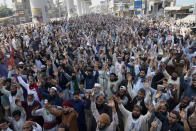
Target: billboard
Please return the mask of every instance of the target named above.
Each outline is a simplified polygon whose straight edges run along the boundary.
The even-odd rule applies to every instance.
[[[135,9],[142,8],[142,2],[143,4],[142,0],[135,0],[134,3],[134,7]]]
[[[37,20],[35,21],[42,22],[43,20],[42,13],[42,9],[40,8],[33,8],[31,9],[32,13],[32,17],[35,19]]]

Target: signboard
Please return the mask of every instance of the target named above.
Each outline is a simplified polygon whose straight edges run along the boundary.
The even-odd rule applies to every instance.
[[[135,9],[142,8],[142,2],[143,4],[142,0],[135,0],[134,3],[134,7]]]
[[[42,13],[42,9],[40,8],[32,8],[32,14],[33,18],[35,18],[38,22],[42,22],[43,20]]]

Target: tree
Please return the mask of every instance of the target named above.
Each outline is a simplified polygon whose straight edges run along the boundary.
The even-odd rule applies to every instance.
[[[5,7],[0,7],[0,18],[9,16],[13,15],[13,13],[12,9]]]

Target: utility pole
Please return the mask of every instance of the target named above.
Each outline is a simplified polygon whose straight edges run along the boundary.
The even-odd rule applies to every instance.
[[[194,8],[193,14],[195,17],[195,23],[196,21],[196,3],[195,1]]]
[[[59,0],[57,0],[57,5],[59,18],[61,17],[61,11],[60,4]]]

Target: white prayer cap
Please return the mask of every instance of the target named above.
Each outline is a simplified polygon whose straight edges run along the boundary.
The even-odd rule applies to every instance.
[[[125,86],[121,86],[120,89],[126,91],[126,87]]]
[[[98,83],[95,83],[94,87],[102,87],[102,85]]]
[[[46,66],[45,65],[41,65],[41,68],[45,68]]]
[[[19,62],[19,65],[23,65],[24,63],[23,62]]]
[[[163,55],[163,51],[161,49],[158,54],[159,55]]]
[[[48,103],[48,100],[46,98],[44,101],[44,104]]]
[[[135,57],[133,56],[129,57],[134,60],[135,60]]]
[[[87,41],[87,46],[91,46],[92,45],[88,42]]]
[[[57,91],[57,88],[55,87],[52,87],[50,88],[54,90]]]
[[[164,88],[164,86],[162,85],[157,85],[157,89],[159,90],[163,90]]]

